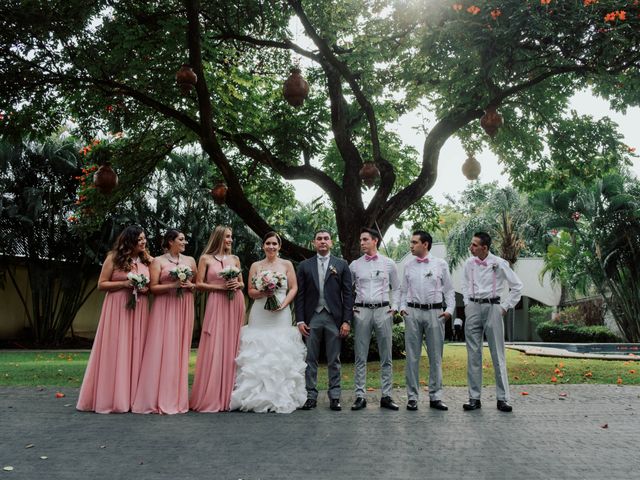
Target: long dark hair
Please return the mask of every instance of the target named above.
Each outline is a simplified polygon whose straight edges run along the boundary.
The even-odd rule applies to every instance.
[[[144,231],[139,225],[133,225],[125,228],[117,238],[112,249],[114,268],[127,272],[131,271],[133,262],[133,253],[137,246],[139,237]],[[148,266],[151,262],[151,257],[146,249],[137,256],[141,262]]]

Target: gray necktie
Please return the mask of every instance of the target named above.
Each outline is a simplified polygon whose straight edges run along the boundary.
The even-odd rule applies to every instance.
[[[329,257],[328,256],[324,257],[318,257],[320,261],[318,268],[319,286],[319,299],[318,304],[316,308],[316,312],[320,312],[324,308],[328,309],[324,296],[324,286],[326,274],[326,269],[328,262]]]

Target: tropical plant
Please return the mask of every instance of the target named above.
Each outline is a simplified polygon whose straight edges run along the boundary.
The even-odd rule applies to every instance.
[[[560,278],[569,280],[572,286],[588,286],[584,281],[585,276],[589,279],[592,286],[601,294],[611,311],[620,330],[628,341],[636,342],[640,340],[640,188],[637,180],[618,174],[612,174],[590,184],[578,184],[565,191],[552,191],[542,192],[537,195],[537,201],[555,214],[549,223],[553,228],[565,230],[570,236],[570,241],[561,236],[565,261],[561,265],[552,257],[554,263],[548,266]]]

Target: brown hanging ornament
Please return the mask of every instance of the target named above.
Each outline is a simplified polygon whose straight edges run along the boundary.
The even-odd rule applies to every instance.
[[[487,134],[492,138],[495,136],[499,128],[502,126],[503,122],[502,116],[496,111],[496,107],[492,106],[488,106],[480,120],[480,124]]]
[[[465,177],[469,180],[477,180],[481,171],[481,165],[479,161],[477,161],[473,154],[469,154],[468,158],[465,161],[462,166],[462,172]]]
[[[290,71],[291,73],[285,82],[283,88],[283,95],[286,101],[292,106],[297,107],[302,106],[309,93],[309,87],[308,83],[301,74],[301,70],[297,67],[292,67]]]
[[[366,161],[368,162],[364,162],[359,172],[360,179],[362,180],[363,184],[369,188],[373,187],[376,181],[380,176],[380,172],[378,168],[374,162]]]
[[[224,182],[219,182],[211,189],[211,194],[216,204],[220,205],[224,204],[226,200],[226,196],[228,188]]]
[[[186,64],[183,64],[176,74],[176,81],[183,95],[188,95],[197,82],[197,76],[190,65]]]
[[[117,185],[118,183],[118,176],[112,168],[109,162],[105,162],[94,174],[93,181],[94,185],[99,192],[106,195],[110,194]]]

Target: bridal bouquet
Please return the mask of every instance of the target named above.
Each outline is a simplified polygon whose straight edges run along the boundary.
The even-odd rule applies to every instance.
[[[169,271],[171,278],[178,280],[182,283],[188,280],[193,277],[193,273],[191,269],[187,266],[177,266],[177,267]],[[182,287],[178,287],[177,292],[177,297],[182,297],[183,295]]]
[[[227,266],[221,270],[218,274],[218,276],[226,281],[234,280],[240,275],[241,271],[234,266]],[[235,294],[235,290],[227,290],[228,299],[230,300],[234,298]]]
[[[135,309],[138,299],[138,291],[146,286],[149,282],[149,280],[144,274],[129,272],[127,275],[128,280],[132,283],[133,289],[130,295],[126,304],[126,309]]]
[[[269,295],[266,300],[264,309],[271,311],[275,311],[281,306],[280,302],[274,294],[277,289],[282,287],[285,285],[286,275],[282,273],[268,270],[264,270],[255,275],[252,279],[252,284],[256,290]]]

